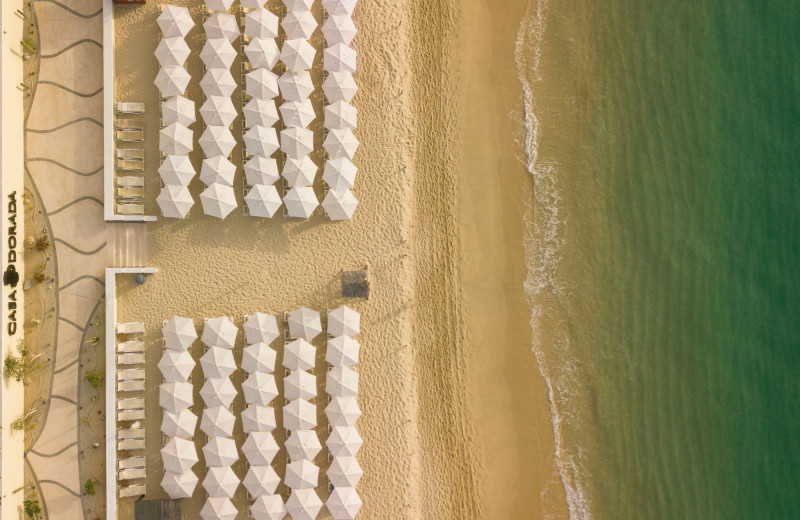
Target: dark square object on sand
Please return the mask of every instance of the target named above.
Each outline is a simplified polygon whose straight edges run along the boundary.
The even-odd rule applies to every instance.
[[[368,299],[370,290],[369,275],[368,270],[364,269],[363,270],[347,271],[343,271],[341,279],[342,289],[342,296],[349,298],[359,298]]]
[[[181,520],[181,504],[179,499],[172,500],[168,499],[162,500],[137,500],[135,503],[135,520]]]

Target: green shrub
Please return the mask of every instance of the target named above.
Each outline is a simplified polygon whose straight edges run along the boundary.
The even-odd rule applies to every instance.
[[[104,374],[97,370],[90,370],[85,373],[85,378],[93,388],[101,388],[104,384]]]
[[[89,478],[86,482],[84,488],[85,494],[91,496],[96,496],[96,488],[98,483],[94,478]]]
[[[38,518],[42,511],[38,500],[25,500],[23,503],[25,513],[27,517],[33,519]]]

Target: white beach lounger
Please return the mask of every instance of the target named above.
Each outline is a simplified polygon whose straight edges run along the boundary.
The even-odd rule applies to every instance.
[[[118,439],[145,439],[145,430],[142,428],[127,428],[125,429],[117,429],[117,435]]]
[[[117,364],[126,365],[133,365],[144,364],[145,360],[144,354],[119,354],[117,357]]]
[[[117,372],[117,381],[126,381],[145,380],[145,369],[125,369]]]
[[[119,159],[144,161],[145,157],[144,149],[134,148],[128,148],[124,149],[118,148],[116,151],[116,157]]]
[[[142,484],[135,485],[124,487],[119,488],[119,498],[127,498],[140,496],[145,494],[145,486],[146,485]]]
[[[123,342],[119,342],[117,346],[117,353],[143,353],[145,349],[143,341],[127,341]]]
[[[117,417],[117,421],[134,421],[143,420],[145,417],[145,413],[144,409],[126,409],[118,412]]]
[[[129,188],[144,187],[144,178],[135,176],[118,176],[116,179],[116,185],[119,187],[127,187]]]
[[[116,194],[118,198],[127,199],[137,199],[141,200],[145,194],[145,190],[142,188],[126,188],[120,187],[116,190]]]
[[[144,103],[134,102],[117,102],[116,109],[116,113],[133,114],[143,114],[145,111],[145,107]]]
[[[116,204],[116,210],[117,214],[124,215],[144,215],[144,204]]]
[[[117,392],[143,392],[145,389],[145,384],[143,380],[136,380],[134,381],[119,381],[117,384]]]
[[[115,129],[120,130],[144,130],[145,126],[145,122],[141,119],[115,119]]]
[[[115,137],[116,141],[121,142],[144,142],[144,131],[140,130],[121,130],[117,129],[115,132]]]
[[[135,334],[144,333],[145,331],[144,322],[127,322],[123,323],[116,323],[116,330],[117,334]]]
[[[118,170],[135,172],[139,172],[144,171],[144,161],[138,160],[121,159],[117,159],[116,163],[116,167]]]
[[[119,441],[117,445],[118,450],[125,450],[129,451],[134,450],[145,450],[145,443],[144,439],[125,439]]]
[[[131,457],[118,460],[118,469],[142,468],[146,468],[146,458],[142,456],[138,456],[134,457]]]
[[[135,397],[133,398],[125,398],[117,400],[117,410],[133,410],[144,409],[145,401],[143,397]]]
[[[119,476],[119,480],[126,480],[141,479],[146,478],[146,472],[145,468],[132,468],[128,469],[120,470],[118,474]]]

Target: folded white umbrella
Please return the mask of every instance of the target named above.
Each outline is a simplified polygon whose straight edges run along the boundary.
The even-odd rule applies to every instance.
[[[162,374],[166,382],[170,382],[187,381],[191,374],[195,366],[195,362],[191,355],[188,351],[179,351],[166,349],[163,353],[158,365],[158,367]]]
[[[200,391],[200,395],[204,402],[206,407],[222,406],[228,408],[237,394],[237,391],[230,379],[226,377],[224,378],[212,378],[206,379]]]
[[[290,436],[286,440],[285,445],[289,456],[292,461],[304,459],[309,460],[313,460],[322,449],[322,447],[316,432],[312,430],[299,430],[291,432]]]
[[[252,67],[264,67],[268,69],[272,69],[278,61],[280,56],[280,51],[276,42],[275,38],[254,38],[248,44],[245,50],[245,54],[249,62]]]
[[[349,336],[345,335],[340,335],[329,339],[327,343],[326,357],[326,361],[333,366],[353,366],[357,364],[360,350],[360,344],[356,340]]]
[[[177,473],[184,473],[191,470],[192,466],[198,462],[199,458],[193,441],[177,437],[174,437],[168,441],[166,445],[160,450],[164,469],[170,471]]]
[[[324,112],[324,127],[331,129],[344,129],[348,128],[352,130],[357,127],[357,109],[348,103],[341,101],[336,101],[325,107]]]
[[[203,481],[202,485],[210,497],[223,497],[232,498],[240,482],[238,478],[231,467],[209,467],[206,476]]]
[[[298,187],[305,187],[313,185],[318,169],[317,165],[313,161],[310,156],[306,155],[299,159],[288,157],[285,162],[282,172],[282,176],[289,182],[291,186]]]
[[[331,336],[337,336],[346,335],[352,337],[360,334],[360,313],[351,308],[346,305],[343,305],[335,309],[329,310],[327,316],[328,320],[327,327],[327,333]]]
[[[317,396],[317,390],[316,377],[306,371],[300,370],[296,370],[284,378],[284,397],[289,400],[298,399],[303,399],[310,400]]]
[[[165,410],[172,413],[178,413],[183,410],[189,408],[193,403],[193,388],[191,384],[187,382],[170,382],[168,383],[162,383],[159,388],[159,405]]]
[[[240,0],[241,7],[249,9],[262,9],[266,3],[266,0]]]
[[[281,23],[288,39],[300,38],[309,39],[316,30],[318,25],[316,19],[312,13],[307,10],[301,11],[290,11],[284,18]]]
[[[357,58],[355,50],[342,43],[337,43],[325,49],[323,55],[323,69],[330,72],[356,72],[357,64]]]
[[[352,397],[333,397],[325,409],[325,413],[331,426],[354,426],[357,420],[361,415],[361,411],[358,406],[356,398]]]
[[[207,9],[211,11],[228,11],[233,4],[233,0],[204,0],[204,3]]]
[[[222,96],[209,96],[200,108],[200,113],[204,121],[207,125],[224,126],[230,126],[236,118],[238,114],[230,98]]]
[[[255,431],[248,434],[246,439],[242,446],[242,452],[245,458],[250,465],[270,465],[279,451],[280,447],[270,432],[260,431]]]
[[[316,406],[312,404],[308,401],[303,399],[296,399],[288,403],[283,409],[284,419],[284,428],[291,430],[310,430],[316,427],[317,423]]]
[[[170,471],[166,471],[161,481],[161,487],[171,499],[190,498],[193,494],[198,482],[198,477],[191,470],[182,473],[178,473]]]
[[[346,366],[336,366],[327,373],[326,378],[326,389],[327,393],[333,396],[347,397],[357,395],[358,391],[358,373]]]
[[[318,484],[319,468],[310,461],[305,459],[300,459],[287,464],[286,469],[285,482],[287,486],[293,489],[313,489]]]
[[[299,102],[308,98],[314,92],[314,86],[309,71],[303,71],[295,72],[287,71],[279,77],[278,83],[281,96],[286,100]]]
[[[304,38],[298,38],[294,39],[287,39],[283,45],[280,58],[282,62],[286,65],[287,69],[294,72],[311,69],[316,53],[314,47]]]
[[[282,201],[278,192],[275,186],[271,184],[254,184],[244,198],[248,208],[250,216],[256,217],[271,218],[276,214],[282,205]]]
[[[306,128],[317,118],[311,100],[308,98],[300,102],[292,101],[285,101],[280,107],[280,111],[285,125],[290,126]]]
[[[363,470],[358,463],[355,457],[335,457],[331,465],[327,471],[328,480],[337,487],[355,487],[363,474]]]
[[[207,19],[203,25],[204,30],[208,39],[223,38],[232,43],[240,36],[240,29],[235,15],[227,13],[215,12]]]
[[[358,168],[346,157],[340,157],[338,158],[326,160],[323,173],[322,179],[327,183],[331,190],[339,192],[353,187]]]
[[[310,341],[322,332],[320,313],[305,307],[300,308],[290,313],[287,320],[291,336],[294,338],[302,338]]]
[[[251,496],[270,495],[274,493],[281,481],[280,477],[270,465],[257,466],[251,465],[242,482],[244,486]]]
[[[215,436],[210,438],[208,442],[204,445],[202,449],[204,455],[206,467],[220,467],[229,466],[235,463],[239,459],[235,439],[228,437]]]
[[[279,95],[279,90],[277,80],[277,75],[264,67],[259,67],[249,72],[245,77],[245,90],[246,94],[252,97],[258,97],[264,99],[273,99]]]
[[[322,88],[328,102],[332,103],[340,100],[349,103],[355,95],[358,89],[356,82],[350,72],[329,72],[328,76],[323,83]]]
[[[199,139],[200,146],[207,157],[219,155],[227,157],[231,152],[236,144],[236,142],[229,128],[224,126],[207,126],[203,133]]]
[[[357,30],[351,16],[346,14],[329,14],[328,18],[323,24],[321,29],[327,46],[339,43],[349,46],[356,35]]]
[[[181,185],[167,184],[161,191],[156,200],[161,210],[162,216],[169,218],[184,218],[189,212],[194,205],[194,201],[187,187]]]
[[[188,439],[193,439],[199,418],[190,409],[184,409],[176,414],[169,412],[164,412],[162,417],[161,432],[168,437],[180,437]]]
[[[277,108],[273,99],[266,99],[253,97],[243,108],[243,112],[247,126],[251,127],[256,125],[260,125],[266,127],[270,127],[276,123],[279,119]]]
[[[291,370],[309,370],[313,368],[315,364],[316,348],[303,338],[299,338],[286,344],[284,348],[283,366]]]
[[[210,437],[217,436],[223,436],[228,437],[232,435],[235,422],[235,417],[227,408],[220,406],[216,406],[211,408],[206,408],[203,412],[200,424],[200,428],[204,433]]]
[[[348,188],[340,192],[329,190],[322,202],[322,205],[329,219],[335,221],[346,220],[350,220],[359,202]]]
[[[185,92],[191,78],[188,71],[180,65],[179,67],[160,68],[155,78],[154,82],[163,97],[167,97],[181,95]]]
[[[233,63],[238,54],[230,42],[224,38],[209,38],[204,45],[200,53],[200,57],[204,64],[210,69],[214,68],[229,69]]]
[[[252,186],[259,184],[274,184],[280,177],[278,171],[277,161],[273,158],[256,155],[250,158],[244,165],[246,185]]]
[[[165,185],[187,186],[196,174],[192,163],[187,155],[167,155],[158,170],[158,172]]]
[[[228,378],[236,369],[236,363],[231,349],[219,347],[211,347],[200,359],[200,364],[205,378]]]
[[[217,155],[203,160],[200,175],[200,179],[204,184],[209,185],[216,183],[222,184],[228,186],[233,186],[236,169],[235,165],[229,161],[225,156]]]
[[[250,405],[241,414],[243,430],[245,433],[262,432],[271,432],[276,426],[275,412],[272,407],[255,405]]]
[[[178,123],[173,123],[159,130],[159,150],[163,153],[169,155],[185,155],[192,151],[193,147],[193,132],[185,126]]]
[[[161,39],[154,52],[155,57],[162,68],[177,67],[183,67],[183,66],[190,54],[190,50],[183,37],[179,36],[167,37]]]
[[[358,452],[364,442],[354,426],[334,426],[326,441],[326,444],[332,456],[336,457],[347,456],[355,456]]]
[[[205,96],[221,96],[230,97],[237,88],[237,84],[229,70],[221,68],[209,68],[199,83]]]
[[[244,348],[241,365],[242,369],[247,373],[262,372],[271,373],[274,371],[277,354],[277,352],[265,342],[256,342]]]
[[[195,24],[188,9],[189,8],[166,4],[157,19],[157,23],[165,37],[171,37],[178,36],[185,37]]]
[[[286,509],[293,520],[314,520],[318,516],[323,504],[314,489],[294,489],[291,493],[286,503]]]
[[[163,124],[168,125],[177,122],[187,127],[196,121],[195,106],[195,102],[181,95],[168,97],[161,105],[161,113]]]
[[[246,403],[252,405],[268,406],[279,394],[273,374],[264,372],[253,372],[246,378],[242,384],[242,389]]]
[[[225,315],[220,317],[210,318],[205,320],[201,339],[204,344],[211,347],[215,346],[230,349],[234,348],[235,341],[238,334],[238,327]]]
[[[243,326],[246,342],[250,344],[261,342],[267,344],[271,343],[280,336],[276,316],[261,312],[256,312],[248,317],[244,322]]]
[[[285,505],[280,495],[271,494],[273,495],[261,495],[257,497],[249,509],[256,518],[267,520],[283,520],[287,515]]]
[[[335,129],[329,131],[327,136],[323,144],[323,148],[327,151],[331,159],[342,157],[352,159],[359,145],[359,142],[350,129]]]
[[[200,518],[203,520],[235,520],[238,515],[238,510],[228,497],[211,497],[207,499],[200,512]]]
[[[356,7],[357,0],[322,0],[322,4],[325,10],[331,15],[351,15]]]
[[[187,350],[198,337],[193,320],[189,318],[177,316],[173,316],[162,326],[162,333],[165,343],[167,349],[182,350]]]
[[[245,14],[245,23],[244,34],[251,38],[277,38],[279,21],[278,17],[266,9],[257,9]]]
[[[326,506],[334,520],[351,520],[355,518],[363,504],[363,502],[359,496],[355,488],[351,487],[342,487],[336,486],[326,501]]]
[[[271,127],[267,127],[259,125],[253,125],[243,136],[243,140],[248,153],[268,157],[278,150],[280,146],[276,130]]]
[[[314,136],[312,131],[306,128],[290,127],[281,131],[280,138],[280,145],[282,151],[292,158],[299,159],[306,155],[310,154],[314,148],[313,140]]]

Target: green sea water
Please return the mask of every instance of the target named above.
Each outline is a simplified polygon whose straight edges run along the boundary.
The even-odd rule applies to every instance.
[[[530,20],[523,21],[517,48],[520,77],[526,94],[527,150],[536,196],[528,216],[528,292],[533,311],[534,347],[550,393],[559,460],[573,518],[618,519],[800,519],[800,2],[787,0],[609,0],[605,2],[580,0],[570,3],[533,4]]]

